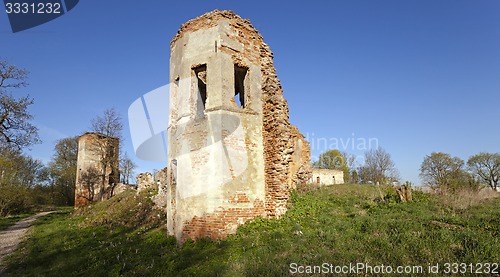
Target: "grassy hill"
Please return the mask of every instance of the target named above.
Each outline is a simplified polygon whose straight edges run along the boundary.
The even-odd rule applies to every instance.
[[[445,263],[465,263],[476,271],[478,263],[500,263],[500,198],[483,199],[474,195],[465,195],[446,197],[414,192],[414,203],[398,203],[396,196],[391,189],[365,185],[337,185],[292,194],[289,212],[279,220],[258,219],[239,228],[238,233],[224,240],[216,241],[205,240],[189,241],[179,248],[172,237],[168,237],[162,223],[165,215],[153,209],[148,191],[136,197],[134,192],[127,192],[112,199],[73,214],[68,211],[47,216],[36,223],[32,235],[10,259],[7,273],[13,276],[199,276],[283,276],[299,270],[319,270],[328,265],[340,266],[359,263],[370,266],[391,266],[394,271],[399,266],[421,266],[425,276],[429,266],[438,264],[441,272],[445,269]],[[298,267],[316,265],[320,268]]]

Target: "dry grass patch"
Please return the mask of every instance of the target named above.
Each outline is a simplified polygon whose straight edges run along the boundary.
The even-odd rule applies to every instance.
[[[441,199],[442,199],[442,204],[443,206],[453,210],[460,211],[466,210],[474,206],[482,204],[485,200],[500,197],[500,193],[494,191],[488,188],[485,188],[478,191],[474,190],[461,190],[456,192],[452,194],[443,195]]]

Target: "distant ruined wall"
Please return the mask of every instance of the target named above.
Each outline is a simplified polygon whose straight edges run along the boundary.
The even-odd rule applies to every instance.
[[[158,184],[155,180],[154,175],[148,172],[143,172],[145,173],[141,173],[136,177],[137,189],[137,193],[138,193],[145,190],[152,189],[156,189],[158,188]]]
[[[167,193],[168,189],[167,187],[169,182],[168,181],[169,176],[168,173],[168,168],[166,167],[161,170],[157,171],[154,177],[157,182],[158,186],[158,193],[152,199],[155,204],[155,208],[161,209],[165,209],[167,206]]]
[[[308,181],[313,184],[325,185],[344,184],[344,172],[340,170],[324,169],[312,169],[311,177],[312,178]]]
[[[289,188],[293,189],[297,189],[297,184],[304,184],[308,183],[312,175],[312,166],[310,160],[310,144],[305,138],[299,131],[297,127],[292,126],[292,142],[293,152],[291,158],[291,162],[289,166]]]
[[[113,196],[115,187],[119,182],[118,155],[119,157],[119,139],[96,133],[86,133],[80,137],[78,144],[77,169],[75,189],[75,208],[87,205],[91,202],[106,200]]]
[[[273,64],[273,54],[261,36],[248,20],[244,20],[233,12],[215,10],[184,23],[171,43],[170,78],[171,82],[169,129],[168,134],[168,157],[167,186],[160,185],[157,203],[166,198],[163,202],[167,210],[167,229],[181,242],[188,238],[195,239],[201,237],[221,238],[236,231],[237,226],[258,216],[269,217],[279,217],[286,212],[290,190],[298,183],[307,181],[310,177],[310,154],[309,145],[297,128],[290,124],[288,107]]]
[[[134,189],[135,191],[135,186],[129,184],[117,183],[113,190],[113,196],[115,196],[124,192],[130,190]]]

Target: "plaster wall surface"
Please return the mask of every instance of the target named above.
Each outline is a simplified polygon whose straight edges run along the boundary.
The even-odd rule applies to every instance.
[[[158,201],[166,205],[168,231],[181,242],[188,238],[208,237],[221,238],[236,231],[237,226],[258,216],[267,217],[278,217],[285,213],[290,190],[297,182],[309,180],[309,145],[302,135],[288,120],[288,107],[273,65],[273,54],[258,32],[249,22],[229,11],[214,11],[184,23],[171,44],[170,77],[171,83],[169,127],[168,132],[168,159],[166,185],[160,184]]]
[[[339,170],[321,169],[312,169],[312,174],[311,178],[309,182],[313,184],[328,185],[340,184],[344,184],[344,177],[343,171]]]

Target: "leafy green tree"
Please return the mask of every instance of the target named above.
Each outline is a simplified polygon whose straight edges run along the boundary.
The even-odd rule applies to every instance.
[[[442,193],[453,192],[464,189],[477,189],[477,184],[470,174],[467,173],[464,169],[464,161],[458,157],[453,157],[446,153],[438,152],[434,152],[425,157],[420,168],[420,176],[426,185],[439,191]]]
[[[5,146],[0,148],[0,216],[16,213],[20,207],[24,207],[25,197],[25,191],[16,180],[19,167],[19,163],[21,154],[19,150],[10,148]]]
[[[471,156],[467,162],[468,167],[472,174],[496,191],[498,187],[498,185],[500,178],[500,153],[483,153]]]
[[[22,148],[27,147],[39,142],[38,129],[29,122],[33,118],[28,110],[29,106],[33,104],[33,100],[30,96],[18,97],[13,96],[12,90],[19,89],[27,86],[27,71],[10,64],[6,61],[0,59],[0,214],[2,215],[20,212],[29,209],[33,202],[33,190],[43,179],[44,166],[42,162],[25,155],[21,151]]]
[[[350,180],[350,171],[348,165],[348,159],[346,159],[346,155],[342,153],[336,149],[332,149],[334,150],[329,150],[324,153],[320,154],[319,159],[313,163],[313,168],[326,169],[331,169],[340,170],[344,172],[344,180],[347,184]]]
[[[13,214],[28,210],[33,206],[33,190],[43,178],[44,167],[42,162],[34,159],[28,156],[23,155],[21,151],[18,148],[0,147],[0,215]]]
[[[52,196],[53,204],[60,205],[70,206],[74,205],[74,193],[76,176],[77,166],[78,138],[77,136],[73,137],[65,138],[59,140],[56,144],[54,148],[55,153],[51,161],[48,166],[48,172],[52,189]]]
[[[313,163],[313,167],[317,168],[326,169],[333,169],[342,170],[346,165],[344,158],[339,150],[335,149],[327,151],[324,153],[320,154],[319,159]]]

